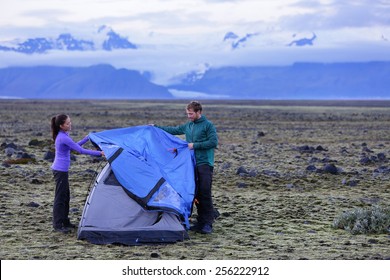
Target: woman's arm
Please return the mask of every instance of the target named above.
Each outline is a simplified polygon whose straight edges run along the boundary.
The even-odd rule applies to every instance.
[[[88,137],[88,136],[86,137],[82,140],[77,143],[75,143],[69,136],[64,139],[64,144],[65,144],[72,150],[76,151],[81,154],[86,154],[94,156],[100,156],[103,154],[99,151],[86,149],[81,146],[83,144],[87,142],[89,138]],[[81,142],[86,141],[83,143]],[[82,143],[81,145],[79,144]]]

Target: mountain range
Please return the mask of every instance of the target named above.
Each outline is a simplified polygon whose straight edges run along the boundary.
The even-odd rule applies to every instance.
[[[118,69],[109,64],[100,64],[87,67],[59,66],[44,65],[40,66],[9,67],[0,69],[0,97],[15,98],[91,98],[160,99],[197,97],[202,98],[251,99],[390,99],[390,61],[373,61],[373,62],[313,63],[306,62],[283,66],[241,66],[213,67],[207,62],[201,64],[201,68],[172,78],[170,84],[158,85],[152,82],[153,73],[124,68]],[[0,51],[21,53],[29,57],[36,53],[45,56],[49,51],[55,50],[66,53],[74,51],[87,52],[100,50],[111,52],[118,50],[131,49],[137,51],[142,48],[114,31],[103,24],[90,39],[79,38],[69,33],[63,33],[54,38],[42,37],[0,43]],[[221,43],[229,47],[233,54],[255,41],[261,39],[261,34],[256,32],[240,36],[233,32],[227,32]],[[313,47],[318,37],[316,33],[303,36],[294,34],[292,41],[284,45],[287,48],[303,47],[302,50]]]
[[[138,99],[166,99],[175,98],[174,92],[181,91],[181,98],[189,98],[193,97],[235,99],[390,99],[390,62],[368,62],[366,63],[299,63],[289,66],[225,67],[219,68],[208,68],[201,76],[196,73],[191,73],[176,80],[175,84],[163,86],[152,83],[149,79],[149,73],[141,73],[135,70],[117,69],[109,65],[97,65],[89,67],[63,67],[47,66],[25,67],[11,67],[0,69],[0,96],[11,98],[45,98],[53,99],[60,98],[86,99],[90,98],[99,99],[103,98]]]
[[[89,67],[65,67],[47,66],[25,67],[11,67],[0,69],[0,96],[11,98],[31,98],[54,99],[99,99],[103,98],[122,99],[168,99],[173,97],[167,88],[151,83],[147,78],[147,73],[143,75],[137,71],[125,69],[116,69],[110,65],[98,65]]]
[[[90,51],[101,50],[110,51],[118,49],[137,49],[136,45],[132,43],[126,38],[121,36],[109,27],[102,25],[98,30],[93,39],[81,39],[76,37],[69,33],[65,33],[59,34],[57,38],[44,37],[30,38],[23,41],[17,40],[0,43],[0,51],[14,52],[28,54],[41,53],[39,54],[45,53],[51,50],[76,51]]]
[[[362,62],[360,63],[298,63],[288,66],[267,66],[245,67],[225,67],[216,69],[210,68],[200,77],[197,73],[190,73],[186,76],[181,77],[180,82],[169,86],[170,89],[195,92],[206,93],[212,96],[224,96],[229,99],[352,99],[390,99],[390,62]]]

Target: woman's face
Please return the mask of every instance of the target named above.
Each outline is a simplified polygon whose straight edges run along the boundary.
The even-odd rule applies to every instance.
[[[69,117],[65,120],[64,124],[60,125],[61,130],[62,130],[66,132],[71,130],[71,121]]]

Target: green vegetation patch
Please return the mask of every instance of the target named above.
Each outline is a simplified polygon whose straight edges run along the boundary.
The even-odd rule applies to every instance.
[[[356,208],[352,210],[344,212],[339,217],[335,218],[332,227],[338,229],[343,229],[353,234],[373,234],[390,233],[390,207],[387,207],[375,205],[370,208]]]

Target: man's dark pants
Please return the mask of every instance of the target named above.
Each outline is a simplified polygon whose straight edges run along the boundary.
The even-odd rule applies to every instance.
[[[201,165],[196,167],[196,176],[197,180],[196,184],[197,188],[197,192],[196,197],[198,201],[197,208],[198,217],[197,218],[199,224],[208,224],[212,225],[214,221],[214,210],[212,198],[212,193],[211,191],[212,185],[213,167],[206,165]]]

